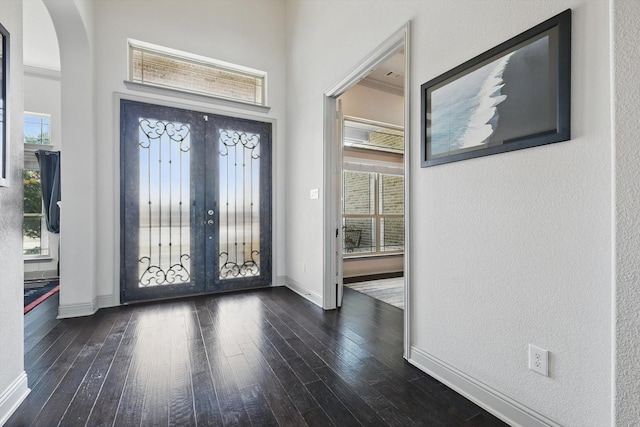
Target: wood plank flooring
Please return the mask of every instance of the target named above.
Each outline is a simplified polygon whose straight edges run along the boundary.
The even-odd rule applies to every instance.
[[[404,361],[402,357],[402,310],[346,288],[342,310],[326,312],[286,288],[270,289],[182,299],[101,310],[93,317],[61,320],[55,318],[58,300],[56,295],[25,315],[25,364],[31,393],[5,426],[371,426],[505,426],[501,421]]]

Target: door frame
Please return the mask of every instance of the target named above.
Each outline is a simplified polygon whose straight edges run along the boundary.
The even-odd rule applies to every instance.
[[[387,60],[403,47],[405,52],[404,101],[404,132],[405,210],[404,214],[405,226],[404,275],[404,295],[405,299],[404,320],[404,359],[410,354],[410,286],[411,246],[409,229],[411,229],[410,212],[410,182],[411,100],[410,95],[411,73],[411,20],[404,25],[369,54],[349,72],[324,93],[324,182],[324,191],[323,276],[323,309],[328,310],[337,308],[337,295],[336,276],[341,274],[336,253],[342,253],[341,229],[342,219],[337,217],[340,194],[335,194],[341,179],[343,166],[338,164],[339,155],[336,150],[341,149],[342,143],[338,138],[335,123],[337,111],[337,98],[364,78],[376,67]]]
[[[220,115],[235,118],[252,120],[271,124],[271,138],[272,142],[271,159],[271,181],[272,185],[271,198],[271,237],[272,241],[271,256],[271,286],[278,286],[276,263],[280,251],[276,243],[279,230],[277,218],[280,213],[278,207],[277,200],[280,195],[279,189],[280,181],[277,173],[279,149],[277,141],[279,135],[277,126],[278,122],[276,118],[255,114],[242,112],[235,109],[225,108],[226,103],[213,98],[197,95],[180,93],[180,98],[169,98],[157,95],[144,88],[147,95],[123,92],[113,92],[113,135],[117,142],[112,146],[114,158],[118,160],[114,166],[113,174],[114,202],[113,206],[114,230],[120,230],[121,224],[120,212],[121,204],[121,197],[120,178],[121,174],[120,155],[120,105],[122,100],[126,100],[166,107],[195,111],[206,114]],[[111,255],[115,271],[111,285],[114,305],[121,305],[126,304],[120,297],[121,277],[120,253],[121,247],[121,237],[118,231],[114,237],[114,245]],[[249,104],[248,109],[253,109]]]

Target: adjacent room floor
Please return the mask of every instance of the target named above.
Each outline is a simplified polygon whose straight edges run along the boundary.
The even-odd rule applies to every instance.
[[[105,309],[90,317],[56,320],[58,296],[54,295],[25,316],[25,362],[31,393],[5,425],[10,426],[156,425],[269,426],[393,425],[402,426],[504,426],[501,421],[404,361],[402,357],[402,310],[346,288],[342,310],[324,311],[286,288],[270,288],[262,290],[207,296]]]
[[[344,286],[361,293],[401,309],[404,309],[404,277],[398,277],[396,278],[381,279],[375,280],[370,280],[352,283],[345,283]]]

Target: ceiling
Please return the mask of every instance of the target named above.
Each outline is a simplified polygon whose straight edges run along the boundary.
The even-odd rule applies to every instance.
[[[402,51],[397,53],[379,66],[360,82],[361,85],[388,92],[398,95],[404,95],[404,76],[405,58],[404,51]]]

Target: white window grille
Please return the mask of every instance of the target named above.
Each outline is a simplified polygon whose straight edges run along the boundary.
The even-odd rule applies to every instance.
[[[402,175],[346,170],[343,175],[344,183],[344,213],[343,220],[344,256],[402,253],[404,249],[404,179]]]
[[[257,70],[173,49],[134,40],[129,40],[129,81],[145,85],[167,88],[262,106],[266,106],[266,83],[267,73]]]

